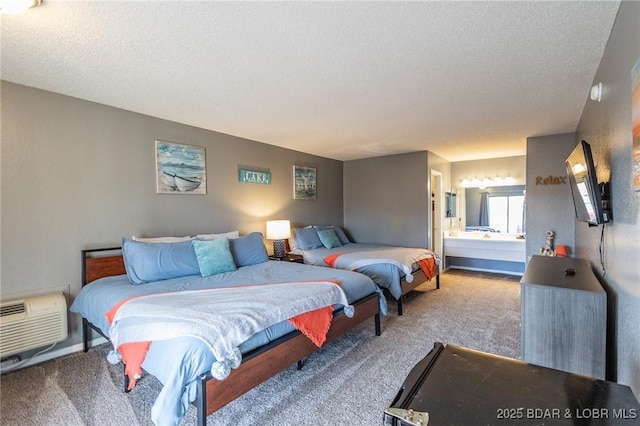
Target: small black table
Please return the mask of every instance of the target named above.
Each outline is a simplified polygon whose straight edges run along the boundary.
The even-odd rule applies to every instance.
[[[280,261],[292,262],[297,263],[304,263],[304,259],[302,255],[294,254],[288,253],[290,254],[285,254],[285,256],[281,258],[273,256],[268,256],[269,260]]]
[[[384,411],[384,426],[398,426],[427,425],[431,426],[448,425],[609,425],[631,426],[640,424],[640,405],[628,386],[539,366],[458,346],[435,343],[434,348],[412,369],[390,407]]]

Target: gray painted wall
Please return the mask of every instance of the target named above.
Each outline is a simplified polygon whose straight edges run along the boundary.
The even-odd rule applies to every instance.
[[[1,120],[2,128],[1,153],[1,297],[5,299],[17,294],[42,292],[51,288],[65,287],[73,298],[80,288],[80,249],[119,245],[123,236],[178,236],[238,229],[242,234],[254,231],[265,232],[265,221],[269,219],[290,219],[294,225],[319,224],[342,224],[343,216],[342,162],[328,159],[159,119],[2,81],[1,86]],[[155,139],[205,147],[208,188],[207,195],[156,195],[155,176]],[[292,174],[294,164],[317,167],[317,200],[293,200]],[[272,185],[238,183],[238,166],[258,168],[272,172]],[[75,315],[72,319],[73,337],[59,347],[80,342]]]
[[[526,188],[526,250],[527,260],[533,255],[539,254],[541,248],[545,247],[546,231],[552,231],[555,235],[554,246],[561,244],[568,246],[570,255],[575,255],[575,213],[571,191],[567,178],[563,184],[543,184],[545,179],[549,177],[566,177],[565,161],[576,145],[574,133],[527,138],[527,146],[526,167],[527,171]],[[541,183],[538,178],[542,179]]]
[[[632,185],[631,80],[631,69],[640,58],[640,2],[623,2],[600,65],[592,83],[603,82],[604,94],[601,102],[587,101],[577,129],[577,139],[590,142],[599,181],[611,181],[613,221],[605,226],[603,245],[606,275],[600,264],[599,246],[602,227],[589,227],[581,222],[576,225],[576,255],[589,260],[607,290],[609,301],[609,313],[608,376],[632,387],[636,396],[640,396],[640,192],[633,192]]]
[[[429,241],[429,208],[430,204],[429,187],[429,176],[427,158],[428,152],[412,153],[349,161],[344,163],[344,221],[345,227],[356,242],[406,245],[428,247]]]

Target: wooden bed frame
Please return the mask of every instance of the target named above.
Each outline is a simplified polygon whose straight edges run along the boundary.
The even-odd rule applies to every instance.
[[[206,426],[206,417],[273,376],[298,362],[298,368],[302,368],[302,360],[318,349],[307,337],[296,330],[265,345],[243,355],[242,363],[237,369],[233,369],[228,377],[222,381],[216,380],[208,373],[198,378],[196,406],[197,410],[197,421],[199,426]],[[110,252],[120,251],[120,247],[82,250],[82,287],[102,277],[125,274],[123,255],[99,255]],[[374,317],[375,335],[381,335],[378,293],[374,293],[353,303],[355,314],[351,319],[340,310],[335,312],[327,337],[326,342],[333,340],[371,317]],[[105,337],[98,328],[83,318],[83,338],[84,352],[88,351],[92,328]],[[128,377],[124,375],[124,390],[128,388]]]

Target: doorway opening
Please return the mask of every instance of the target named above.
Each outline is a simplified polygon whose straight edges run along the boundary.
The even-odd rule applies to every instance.
[[[430,249],[436,253],[443,260],[443,236],[442,227],[444,211],[442,185],[442,173],[438,171],[431,169],[430,174],[430,183],[429,187],[431,198],[431,215],[430,220],[431,224],[430,228],[431,236],[429,240],[432,243]]]

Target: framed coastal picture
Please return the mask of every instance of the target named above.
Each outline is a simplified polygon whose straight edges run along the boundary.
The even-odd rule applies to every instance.
[[[631,99],[632,103],[631,107],[632,115],[632,170],[633,188],[635,192],[640,191],[640,58],[633,67],[631,72],[632,88],[631,87],[632,93]]]
[[[201,147],[155,140],[156,162],[156,175],[157,193],[162,194],[206,194],[206,176],[205,149]]]
[[[316,168],[312,167],[308,167],[293,165],[293,191],[294,199],[305,200],[316,199]]]

